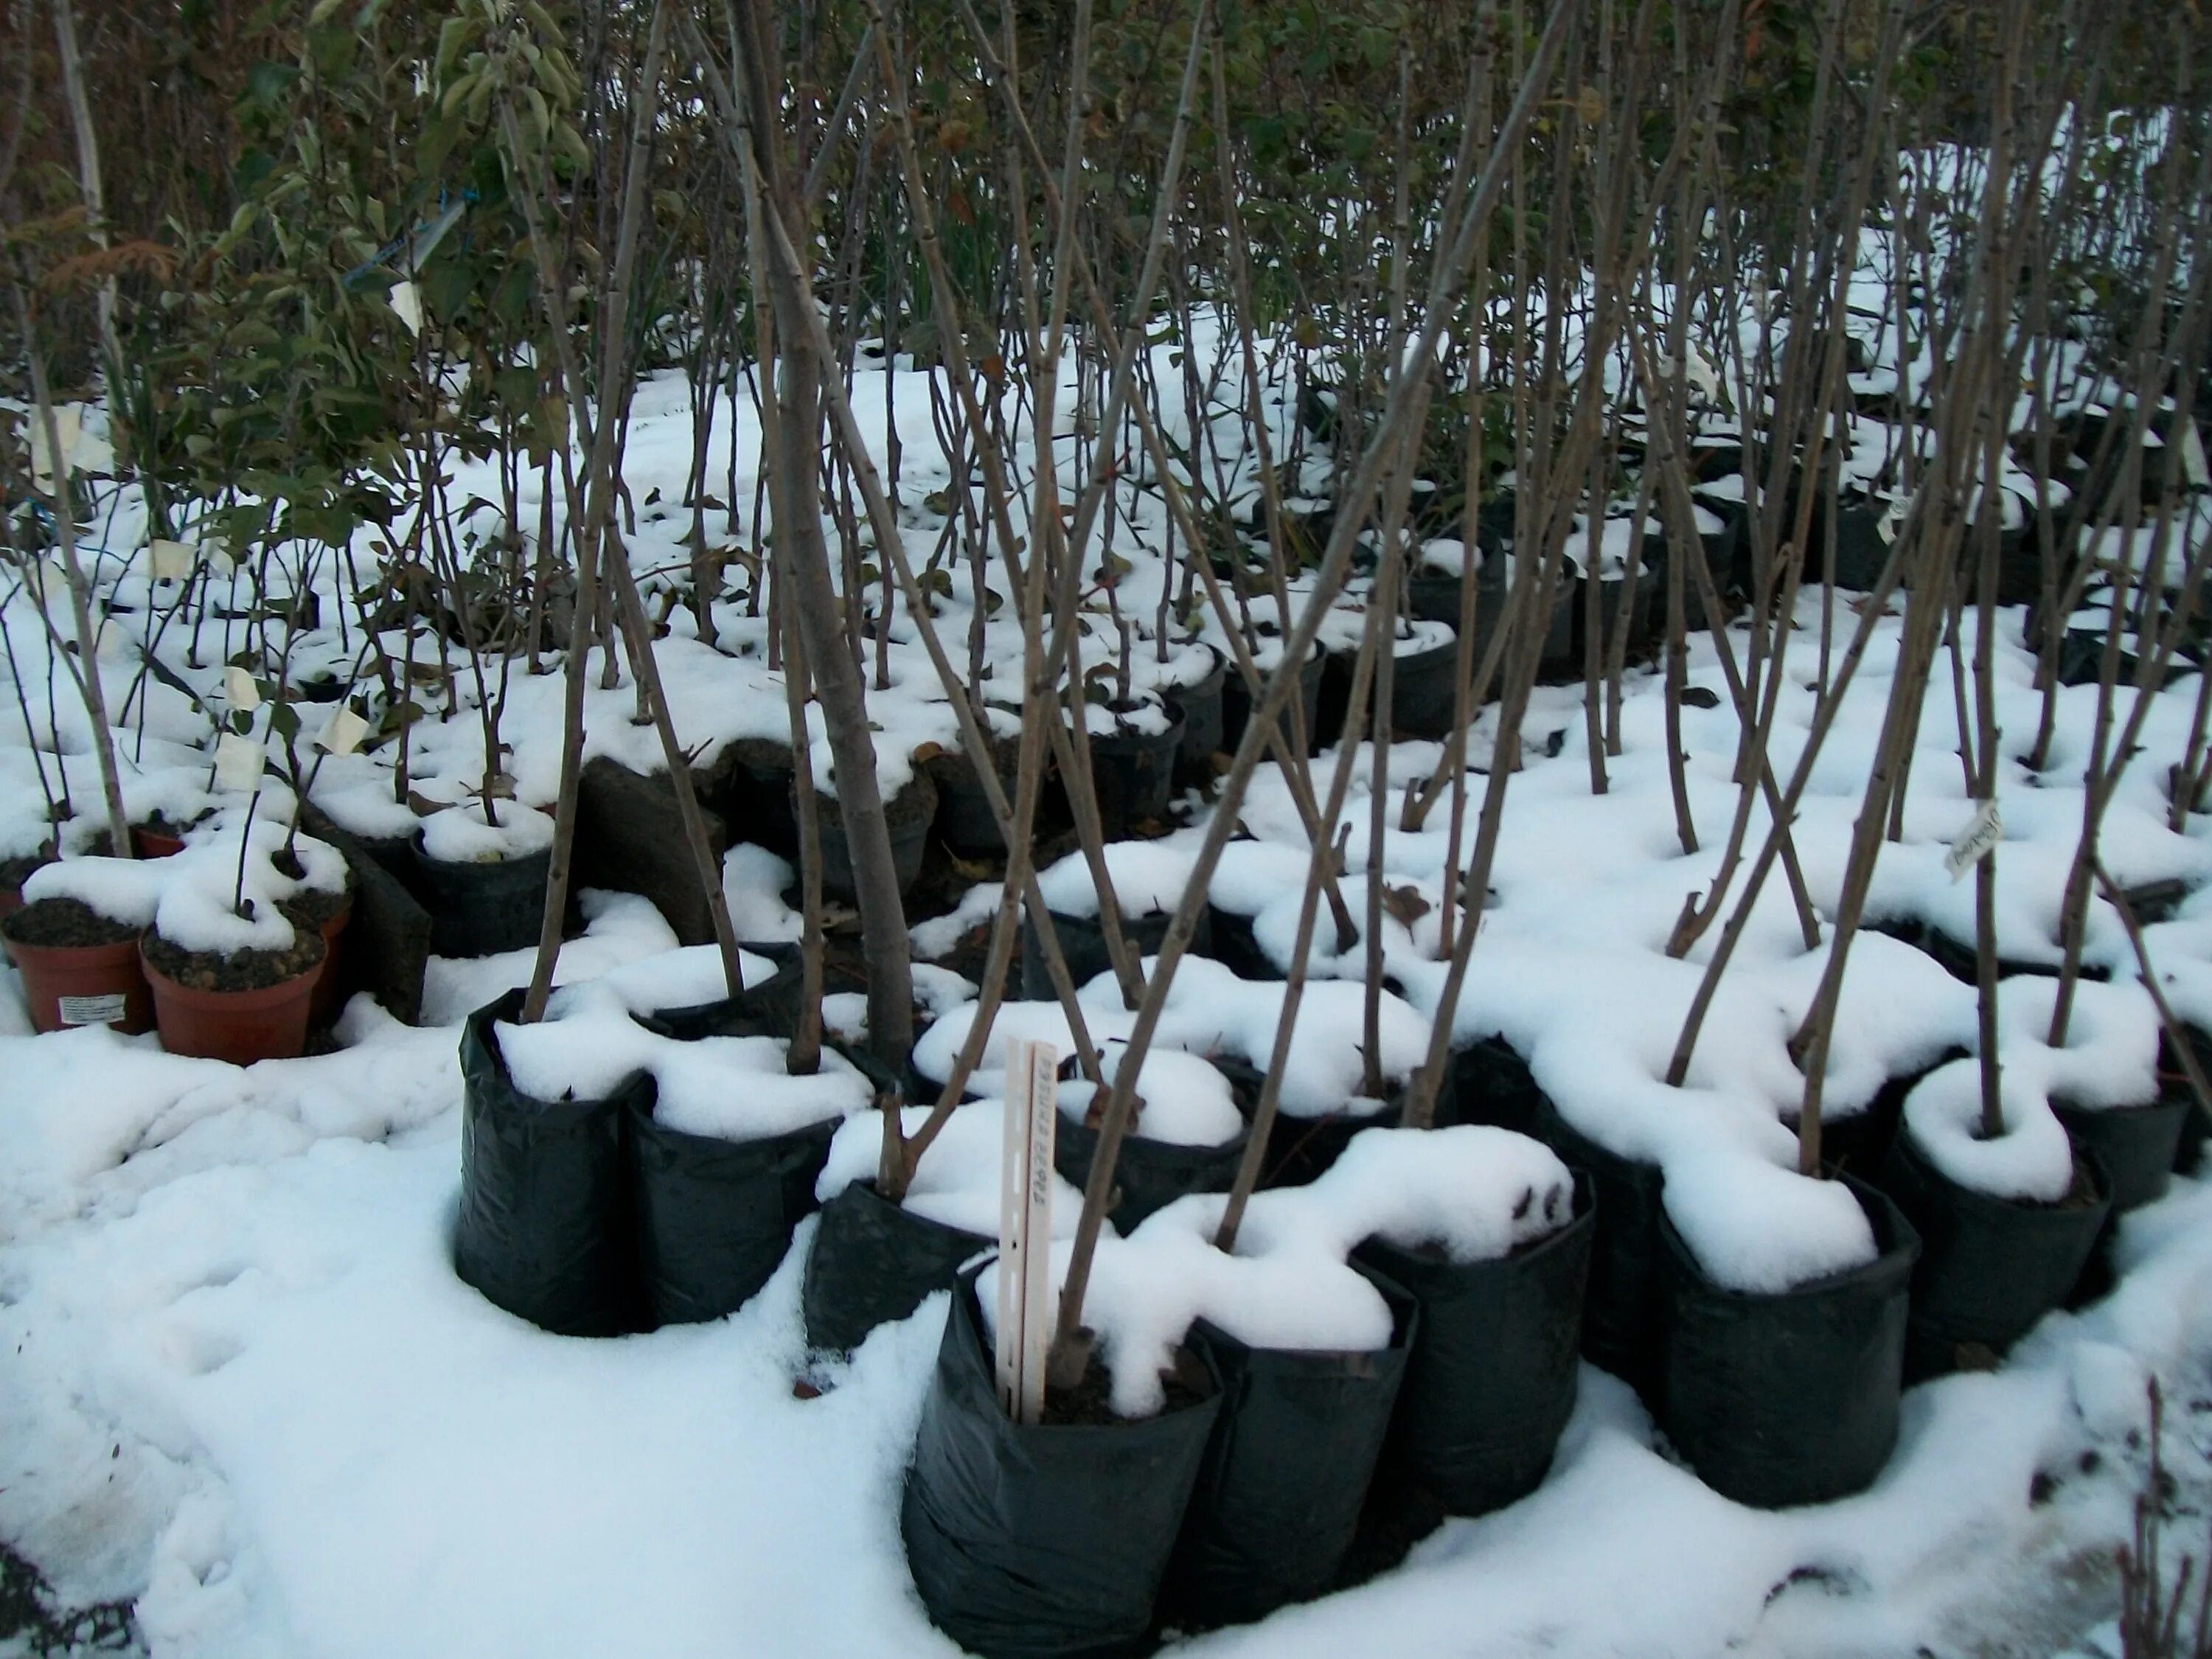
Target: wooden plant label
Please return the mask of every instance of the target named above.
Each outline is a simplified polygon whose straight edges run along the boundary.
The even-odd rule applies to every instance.
[[[1006,1062],[1006,1101],[1002,1157],[1002,1200],[997,1298],[996,1377],[1000,1403],[1014,1420],[1032,1425],[1042,1419],[1050,1318],[1051,1208],[1058,1055],[1050,1043],[1010,1038]]]
[[[1975,817],[1966,831],[1951,845],[1945,860],[1946,871],[1954,883],[1960,879],[1968,868],[1989,854],[2002,837],[2002,822],[1996,800],[1993,798],[1979,802]]]

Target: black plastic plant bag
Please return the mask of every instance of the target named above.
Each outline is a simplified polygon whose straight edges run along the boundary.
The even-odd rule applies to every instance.
[[[787,1253],[793,1229],[815,1208],[814,1190],[838,1123],[834,1119],[771,1137],[738,1142],[689,1133],[654,1121],[651,1098],[640,1102],[632,1129],[638,1257],[647,1310],[654,1325],[710,1321],[735,1311],[768,1281]]]
[[[1668,1218],[1660,1219],[1668,1328],[1660,1419],[1672,1443],[1706,1485],[1733,1501],[1769,1510],[1832,1501],[1864,1490],[1880,1474],[1897,1442],[1909,1287],[1920,1241],[1901,1212],[1884,1194],[1850,1177],[1841,1177],[1868,1215],[1881,1254],[1870,1263],[1775,1293],[1747,1293],[1719,1286],[1706,1277]]]
[[[1248,1138],[1242,1129],[1228,1141],[1211,1146],[1184,1146],[1148,1139],[1133,1133],[1124,1135],[1115,1162],[1114,1181],[1116,1194],[1108,1216],[1123,1235],[1162,1207],[1190,1193],[1226,1193],[1232,1185]],[[1054,1160],[1056,1171],[1080,1192],[1086,1186],[1099,1138],[1097,1130],[1063,1115],[1056,1127]]]
[[[996,1248],[997,1240],[951,1228],[885,1201],[872,1182],[854,1182],[823,1205],[811,1247],[802,1287],[802,1310],[809,1347],[830,1354],[854,1350],[877,1326],[910,1316],[927,1297],[953,1284],[962,1267]]]
[[[463,1182],[454,1242],[458,1276],[506,1310],[556,1334],[584,1336],[617,1335],[641,1328],[644,1314],[631,1223],[628,1136],[631,1115],[651,1106],[654,1080],[641,1072],[605,1098],[544,1102],[516,1089],[499,1051],[494,1024],[519,1018],[524,994],[516,989],[469,1017],[460,1047],[465,1091],[461,1158]]]
[[[1547,1097],[1540,1097],[1529,1133],[1547,1146],[1570,1167],[1589,1174],[1598,1217],[1583,1309],[1581,1345],[1583,1356],[1649,1396],[1658,1382],[1661,1330],[1658,1225],[1661,1216],[1662,1173],[1657,1165],[1621,1157],[1593,1141],[1570,1125]]]
[[[2095,1202],[2077,1206],[2029,1204],[1992,1196],[1955,1184],[1934,1168],[1917,1147],[1908,1127],[1895,1137],[1878,1183],[1921,1238],[1922,1252],[1912,1281],[1905,1363],[1906,1381],[1916,1381],[1999,1358],[2045,1314],[2063,1303],[2082,1274],[2110,1210],[2109,1184],[2094,1154],[2076,1146],[2075,1159],[2095,1187]]]
[[[772,973],[735,994],[689,1007],[657,1010],[639,1023],[659,1034],[684,1042],[710,1036],[767,1036],[788,1041],[796,1035],[799,1022],[803,965],[799,945],[785,943],[764,944],[746,943],[741,947],[745,952],[768,959],[773,966]]]
[[[2092,1109],[2054,1102],[2056,1112],[2075,1145],[2094,1155],[2109,1180],[2112,1210],[2114,1216],[2162,1197],[2167,1190],[2185,1118],[2193,1107],[2188,1100],[2179,1099],[2140,1106]]]
[[[1370,1238],[1358,1250],[1358,1260],[1412,1295],[1421,1314],[1384,1459],[1392,1478],[1416,1488],[1444,1513],[1484,1514],[1523,1498],[1541,1484],[1575,1402],[1583,1295],[1600,1221],[1590,1181],[1576,1172],[1571,1218],[1555,1233],[1505,1257],[1463,1264]]]
[[[1079,918],[1052,912],[1050,920],[1073,982],[1079,989],[1092,979],[1113,965],[1098,917]],[[1044,951],[1030,923],[1025,906],[1022,931],[1021,982],[1023,997],[1035,1000],[1055,997]],[[1139,957],[1158,954],[1173,918],[1167,912],[1157,912],[1138,918],[1122,918],[1122,937]],[[1200,911],[1188,948],[1196,954],[1206,954],[1211,933],[1208,912]]]
[[[450,957],[475,957],[529,947],[538,943],[541,933],[550,871],[550,850],[487,861],[447,862],[433,859],[424,851],[419,836],[414,844],[417,878],[431,925],[430,949],[434,955]]]
[[[1419,1327],[1419,1310],[1407,1292],[1363,1267],[1391,1305],[1394,1324],[1391,1346],[1378,1351],[1340,1352],[1255,1349],[1200,1319],[1190,1339],[1221,1377],[1222,1402],[1170,1565],[1161,1601],[1164,1620],[1197,1628],[1253,1621],[1290,1602],[1312,1598],[1331,1589],[1352,1545]]]
[[[995,1395],[993,1354],[984,1338],[971,1267],[957,1282],[902,1504],[902,1533],[916,1588],[933,1622],[964,1648],[988,1659],[1115,1659],[1139,1650],[1152,1622],[1155,1597],[1220,1404],[1218,1388],[1199,1403],[1141,1421],[1097,1425],[1018,1425],[1003,1412]]]

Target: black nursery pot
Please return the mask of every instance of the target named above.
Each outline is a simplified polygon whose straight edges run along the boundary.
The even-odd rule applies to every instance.
[[[996,1240],[940,1224],[885,1200],[872,1182],[851,1183],[823,1206],[807,1261],[802,1291],[802,1311],[810,1349],[839,1354],[857,1347],[877,1326],[908,1317],[931,1293],[951,1286],[962,1266],[996,1247]]]
[[[1115,1200],[1108,1216],[1124,1235],[1152,1214],[1176,1200],[1193,1193],[1226,1193],[1231,1186],[1249,1136],[1242,1128],[1230,1141],[1210,1146],[1185,1146],[1149,1139],[1135,1134],[1124,1135],[1115,1164]],[[1056,1127],[1054,1160],[1056,1171],[1080,1192],[1087,1182],[1100,1137],[1097,1129],[1062,1115]]]
[[[1255,917],[1224,909],[1209,899],[1204,924],[1210,939],[1205,954],[1245,980],[1270,981],[1282,978],[1282,972],[1260,947],[1254,932]]]
[[[1581,1351],[1591,1362],[1626,1381],[1648,1398],[1655,1393],[1660,1378],[1662,1332],[1658,1262],[1663,1176],[1657,1165],[1621,1157],[1589,1139],[1568,1124],[1548,1098],[1540,1095],[1528,1133],[1548,1146],[1570,1168],[1586,1172],[1592,1183],[1597,1218],[1581,1333]]]
[[[1336,1352],[1255,1349],[1201,1319],[1193,1328],[1192,1341],[1221,1377],[1222,1402],[1170,1565],[1161,1597],[1164,1618],[1190,1628],[1255,1621],[1284,1605],[1319,1595],[1332,1587],[1350,1550],[1419,1327],[1419,1310],[1407,1292],[1358,1263],[1389,1303],[1395,1322],[1390,1346],[1377,1351]]]
[[[1364,1117],[1340,1111],[1314,1117],[1294,1117],[1279,1109],[1271,1125],[1260,1185],[1267,1188],[1310,1184],[1335,1164],[1354,1136],[1364,1129],[1396,1123],[1397,1113],[1388,1104],[1381,1110]]]
[[[515,989],[468,1018],[459,1051],[465,1087],[461,1160],[462,1182],[455,1239],[455,1267],[459,1277],[502,1309],[556,1334],[610,1336],[636,1330],[644,1322],[630,1210],[628,1137],[633,1116],[653,1101],[654,1079],[641,1072],[605,1098],[546,1102],[517,1090],[499,1050],[494,1024],[516,1021],[525,994]]]
[[[1878,1476],[1897,1443],[1911,1278],[1920,1241],[1894,1203],[1858,1181],[1841,1176],[1873,1227],[1879,1255],[1873,1262],[1776,1293],[1751,1294],[1721,1287],[1706,1277],[1668,1218],[1660,1218],[1667,1339],[1660,1418],[1672,1442],[1708,1486],[1734,1501],[1768,1510],[1827,1502],[1862,1491]]]
[[[734,995],[688,1007],[658,1010],[639,1022],[660,1036],[680,1041],[693,1041],[709,1036],[769,1036],[789,1041],[797,1034],[803,990],[803,957],[799,945],[787,943],[745,943],[741,948],[747,953],[765,957],[774,965],[772,973]]]
[[[431,921],[431,951],[447,957],[474,957],[526,948],[538,943],[543,924],[550,872],[550,849],[498,860],[447,862],[428,856],[418,831],[413,845],[416,876]]]
[[[927,771],[917,769],[906,786],[884,803],[899,893],[907,894],[919,876],[930,830],[938,809],[937,788]],[[825,896],[851,902],[857,897],[850,847],[841,811],[831,798],[817,796],[817,821],[822,849],[822,879]]]
[[[635,1103],[632,1126],[635,1213],[640,1266],[648,1314],[654,1326],[714,1320],[737,1310],[768,1281],[787,1254],[794,1227],[815,1208],[814,1190],[837,1125],[834,1119],[772,1137],[738,1142],[689,1133],[656,1121],[649,1096]]]
[[[957,1279],[902,1504],[901,1528],[911,1574],[931,1621],[964,1648],[988,1659],[1112,1659],[1139,1650],[1152,1621],[1155,1598],[1221,1404],[1216,1383],[1200,1402],[1141,1421],[1107,1425],[1019,1425],[996,1400],[992,1351],[984,1340],[975,1288],[977,1268]]]
[[[1384,1460],[1389,1477],[1448,1513],[1472,1516],[1489,1512],[1528,1495],[1543,1481],[1576,1400],[1578,1330],[1597,1225],[1592,1184],[1579,1171],[1575,1175],[1571,1217],[1553,1234],[1504,1258],[1457,1265],[1433,1252],[1405,1250],[1375,1238],[1359,1247],[1358,1260],[1406,1289],[1419,1306],[1421,1319]]]
[[[1400,655],[1395,660],[1389,726],[1395,733],[1422,738],[1442,738],[1452,731],[1455,718],[1459,644],[1455,636],[1425,650]],[[1470,663],[1470,673],[1479,667],[1479,659]]]
[[[2034,1205],[1984,1194],[1953,1182],[1924,1158],[1907,1128],[1894,1139],[1878,1183],[1922,1238],[1922,1254],[1913,1279],[1905,1358],[1905,1377],[1913,1382],[1998,1358],[2047,1313],[2064,1301],[2082,1273],[2110,1211],[2109,1185],[2094,1155],[2075,1147],[2076,1166],[2094,1189],[2089,1202]]]
[[[1073,984],[1079,988],[1113,966],[1098,917],[1076,918],[1055,911],[1051,913],[1052,924]],[[1022,988],[1024,998],[1035,1000],[1052,998],[1054,994],[1043,949],[1030,923],[1025,907],[1022,931]],[[1141,957],[1158,953],[1173,918],[1168,912],[1156,912],[1139,918],[1121,918],[1121,930],[1126,942]],[[1188,948],[1203,955],[1210,944],[1210,915],[1200,911]]]
[[[1450,1121],[1497,1127],[1534,1136],[1540,1109],[1550,1104],[1524,1060],[1500,1036],[1491,1036],[1455,1050],[1452,1059],[1455,1112]],[[1446,1121],[1439,1111],[1439,1126]]]
[[[1299,672],[1297,696],[1302,708],[1309,752],[1317,752],[1322,745],[1319,738],[1320,697],[1329,653],[1317,647]],[[1252,713],[1253,701],[1240,673],[1225,676],[1223,685],[1223,725],[1219,747],[1232,752],[1242,740]],[[1263,687],[1274,671],[1261,672]]]
[[[1005,853],[1005,842],[982,781],[966,751],[955,750],[927,761],[927,769],[939,794],[934,832],[953,852],[967,856],[998,856]],[[994,763],[1004,793],[1011,806],[1016,789],[1016,757],[1010,743],[1001,749],[994,744]],[[1044,817],[1045,799],[1040,796],[1039,819]]]
[[[2109,1182],[2112,1212],[2114,1216],[2163,1197],[2167,1189],[2185,1122],[2192,1108],[2186,1099],[2096,1110],[2054,1101],[2054,1110],[2076,1147],[2090,1152],[2102,1167]]]
[[[1104,837],[1109,840],[1127,837],[1137,825],[1164,819],[1173,792],[1175,764],[1186,723],[1182,714],[1170,703],[1165,729],[1154,734],[1118,726],[1111,734],[1090,736],[1091,769]]]
[[[1182,718],[1182,728],[1174,758],[1176,775],[1201,781],[1211,777],[1212,756],[1223,747],[1224,738],[1224,691],[1228,660],[1217,647],[1207,647],[1216,659],[1211,671],[1194,685],[1163,689],[1164,702]]]

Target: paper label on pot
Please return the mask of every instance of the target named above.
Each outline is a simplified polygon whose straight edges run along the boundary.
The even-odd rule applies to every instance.
[[[124,1018],[127,998],[121,992],[97,995],[60,997],[57,1001],[61,1024],[70,1027],[111,1024]]]
[[[1945,859],[1945,868],[1954,883],[1961,878],[1967,869],[1988,855],[2002,837],[2002,823],[1997,803],[1994,798],[1980,802],[1974,819],[1966,832],[1953,843]]]
[[[193,548],[180,541],[155,538],[149,542],[148,550],[150,577],[158,580],[182,580],[191,574],[196,560]]]

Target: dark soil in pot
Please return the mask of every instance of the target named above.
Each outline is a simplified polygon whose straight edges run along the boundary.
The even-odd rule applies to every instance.
[[[938,809],[937,790],[926,769],[917,769],[906,785],[884,803],[895,871],[902,896],[910,890],[919,875],[930,830]],[[826,896],[853,902],[857,898],[851,854],[839,802],[835,798],[817,793],[816,798],[822,849],[822,880]]]
[[[1089,736],[1092,779],[1105,839],[1123,839],[1139,827],[1159,823],[1164,817],[1172,793],[1176,758],[1182,739],[1185,719],[1178,710],[1169,705],[1164,729],[1156,732],[1139,730],[1121,722],[1111,734]],[[1134,710],[1115,709],[1117,715]]]
[[[1622,1157],[1599,1145],[1571,1126],[1547,1097],[1540,1097],[1528,1133],[1548,1146],[1571,1168],[1586,1173],[1592,1182],[1596,1212],[1596,1228],[1581,1334],[1582,1352],[1593,1363],[1624,1379],[1647,1397],[1655,1393],[1660,1377],[1661,1341],[1658,1271],[1662,1174],[1656,1165]]]
[[[1212,1146],[1179,1145],[1151,1139],[1133,1132],[1124,1135],[1115,1162],[1109,1218],[1124,1236],[1151,1214],[1179,1198],[1193,1193],[1226,1193],[1232,1183],[1248,1139],[1242,1130],[1228,1141]],[[1099,1137],[1094,1126],[1061,1115],[1056,1127],[1054,1158],[1056,1171],[1080,1192],[1086,1187]]]
[[[2080,1279],[2110,1211],[2106,1181],[2093,1156],[2075,1148],[2075,1188],[2057,1204],[2039,1204],[1991,1196],[1952,1182],[1927,1159],[1908,1131],[1896,1135],[1878,1182],[1922,1239],[1923,1252],[1913,1278],[1905,1372],[1907,1381],[1992,1364],[2045,1314],[2063,1303]]]
[[[1164,1618],[1187,1630],[1255,1621],[1284,1605],[1322,1595],[1334,1582],[1350,1550],[1421,1319],[1411,1296],[1359,1264],[1391,1305],[1395,1325],[1389,1346],[1376,1351],[1336,1352],[1254,1348],[1201,1319],[1190,1338],[1222,1379],[1222,1402],[1170,1563],[1161,1597]]]
[[[1302,707],[1309,753],[1319,752],[1320,702],[1328,653],[1317,647],[1299,673],[1297,696]],[[1232,673],[1224,677],[1223,690],[1223,726],[1220,748],[1231,752],[1240,744],[1250,719],[1254,702],[1241,674]],[[1274,671],[1261,671],[1263,688]],[[1282,722],[1287,731],[1287,718]]]
[[[325,964],[327,948],[319,932],[295,927],[294,945],[283,951],[250,950],[228,953],[185,951],[149,929],[139,945],[165,1050],[247,1065],[265,1059],[296,1057],[303,1052],[313,989]]]
[[[802,1291],[802,1309],[809,1348],[837,1354],[856,1348],[877,1326],[908,1317],[931,1293],[951,1286],[961,1267],[996,1247],[996,1238],[968,1233],[921,1217],[884,1200],[872,1182],[850,1184],[823,1206],[807,1261]]]
[[[155,1007],[140,960],[138,928],[109,920],[75,898],[48,897],[0,915],[0,941],[20,973],[34,1030],[44,1032],[89,1024],[106,1024],[130,1035],[155,1029]]]
[[[1207,647],[1215,658],[1212,670],[1194,684],[1162,688],[1163,699],[1182,717],[1182,725],[1174,763],[1176,779],[1198,784],[1212,781],[1213,756],[1223,748],[1225,726],[1224,689],[1229,661],[1218,647]]]
[[[455,1236],[457,1274],[500,1308],[556,1334],[610,1336],[640,1329],[647,1322],[637,1261],[628,1141],[635,1114],[653,1098],[653,1078],[641,1072],[603,1099],[548,1101],[528,1096],[515,1087],[499,1050],[494,1024],[519,1018],[525,994],[518,988],[469,1017],[459,1050],[464,1085],[460,1196]]]
[[[1911,1279],[1920,1242],[1893,1202],[1861,1182],[1844,1176],[1874,1230],[1879,1255],[1870,1263],[1771,1294],[1751,1294],[1718,1286],[1707,1277],[1667,1218],[1659,1218],[1667,1343],[1659,1418],[1675,1447],[1709,1486],[1733,1501],[1770,1510],[1831,1501],[1866,1489],[1886,1465],[1897,1440]]]
[[[1145,1421],[1059,1421],[1048,1400],[1047,1423],[1025,1426],[1012,1421],[996,1400],[992,1351],[984,1338],[971,1268],[957,1283],[902,1498],[900,1525],[915,1584],[933,1623],[966,1649],[988,1659],[1108,1659],[1139,1650],[1152,1624],[1155,1598],[1219,1407],[1218,1388],[1199,1364],[1205,1388]]]
[[[759,1139],[736,1141],[690,1133],[655,1121],[652,1097],[640,1095],[632,1100],[631,1159],[638,1257],[647,1319],[653,1326],[714,1320],[736,1310],[767,1282],[788,1252],[793,1231],[815,1207],[814,1190],[837,1126],[836,1119]]]
[[[788,744],[749,738],[732,742],[726,751],[731,783],[721,808],[732,842],[751,842],[795,862],[799,855],[799,839],[793,792],[794,768]]]
[[[1079,918],[1051,912],[1051,921],[1073,983],[1079,988],[1113,966],[1098,917]],[[1024,997],[1032,1000],[1050,999],[1054,995],[1044,951],[1030,923],[1025,908],[1022,932],[1021,985]],[[1121,933],[1132,950],[1140,957],[1158,953],[1173,918],[1166,912],[1155,912],[1143,917],[1121,919]],[[1194,930],[1190,949],[1205,955],[1211,939],[1210,916],[1202,910]]]
[[[1591,1182],[1577,1173],[1572,1210],[1558,1231],[1500,1259],[1455,1264],[1436,1249],[1405,1249],[1373,1238],[1359,1247],[1358,1260],[1408,1291],[1420,1308],[1421,1321],[1384,1459],[1385,1479],[1396,1486],[1391,1501],[1401,1507],[1464,1515],[1483,1514],[1522,1498],[1540,1484],[1575,1403],[1582,1309],[1597,1224]]]
[[[544,921],[551,849],[498,860],[448,862],[434,859],[424,850],[419,833],[414,844],[417,880],[432,923],[432,953],[450,957],[474,957],[526,948],[537,944]]]

